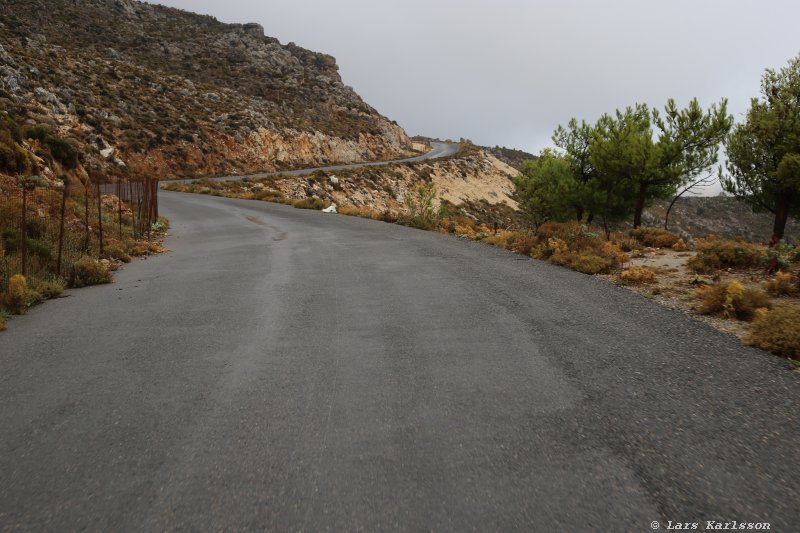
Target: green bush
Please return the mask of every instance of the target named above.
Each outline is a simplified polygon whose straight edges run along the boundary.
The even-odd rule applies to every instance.
[[[26,239],[27,252],[30,256],[34,256],[46,261],[52,260],[54,256],[54,250],[53,243],[47,241],[28,237],[30,238]],[[7,253],[12,254],[20,251],[23,245],[22,232],[17,229],[6,229],[0,236],[2,240],[2,244]],[[37,232],[33,231],[34,235]]]
[[[38,141],[49,148],[53,158],[61,164],[64,168],[73,169],[77,167],[79,163],[79,151],[71,142],[52,135],[47,128],[40,126],[36,126],[26,130],[26,138]]]
[[[36,140],[43,144],[46,144],[46,141],[50,134],[48,129],[42,126],[35,126],[26,130],[25,135],[27,139]]]
[[[111,283],[111,274],[106,266],[100,262],[87,256],[83,256],[74,264],[71,270],[70,281],[69,286],[76,288],[108,283]]]
[[[0,129],[0,170],[8,174],[21,174],[29,172],[32,167],[28,153],[15,142],[10,132]]]
[[[779,307],[767,313],[759,314],[753,322],[748,334],[744,339],[745,343],[779,355],[796,359],[800,359],[800,307]]]
[[[408,225],[419,229],[430,230],[436,228],[441,220],[447,216],[447,211],[446,206],[442,205],[439,209],[434,208],[434,204],[437,194],[436,188],[431,182],[418,188],[415,195],[410,194],[406,196],[406,204],[409,210]]]

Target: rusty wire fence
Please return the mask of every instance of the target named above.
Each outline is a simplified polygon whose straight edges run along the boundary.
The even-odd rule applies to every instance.
[[[107,247],[148,237],[158,217],[158,179],[107,178],[95,176],[90,179],[76,179],[46,180],[35,177],[0,182],[0,291],[5,290],[11,277],[19,273],[30,279],[47,280],[57,278],[68,279],[73,265],[83,256],[98,258],[107,257]]]

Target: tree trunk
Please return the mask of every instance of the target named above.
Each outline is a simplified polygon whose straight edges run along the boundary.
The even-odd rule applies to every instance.
[[[668,226],[670,214],[674,206],[678,199],[680,199],[683,194],[683,192],[673,198],[673,199],[668,207],[666,211],[664,225],[664,229],[668,231]]]
[[[635,209],[633,227],[635,229],[640,227],[642,222],[642,214],[644,209],[647,196],[647,185],[641,183],[639,190],[638,196]]]
[[[790,205],[788,199],[784,196],[779,196],[776,205],[775,216],[772,236],[768,246],[773,247],[780,242],[784,235],[785,228],[788,218]]]

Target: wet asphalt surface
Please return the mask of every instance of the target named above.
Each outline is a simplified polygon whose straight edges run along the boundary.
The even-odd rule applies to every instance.
[[[603,281],[476,243],[384,223],[258,202],[161,192],[160,206],[172,223],[167,254],[127,265],[110,285],[79,290],[14,318],[0,338],[0,530],[45,531],[271,530],[528,531],[649,531],[653,521],[701,522],[706,520],[771,522],[773,531],[800,530],[800,380],[780,358],[743,346],[734,338]]]

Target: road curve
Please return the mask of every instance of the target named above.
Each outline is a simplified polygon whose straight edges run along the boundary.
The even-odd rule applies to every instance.
[[[0,530],[158,531],[162,530],[649,531],[652,522],[769,521],[772,531],[795,531],[800,521],[800,383],[779,358],[740,345],[736,339],[606,282],[480,244],[384,223],[257,202],[162,192],[159,203],[173,225],[168,254],[127,265],[112,285],[82,289],[13,319],[0,344]]]
[[[460,148],[460,144],[454,143],[432,141],[430,151],[417,156],[395,160],[333,165],[301,169],[243,175],[234,175],[209,178],[213,181],[232,181],[247,178],[259,179],[280,176],[306,176],[318,171],[328,172],[367,167],[375,167],[438,159],[451,156],[457,154]],[[177,182],[182,183],[197,181],[193,178],[188,179],[162,180],[163,183]]]

